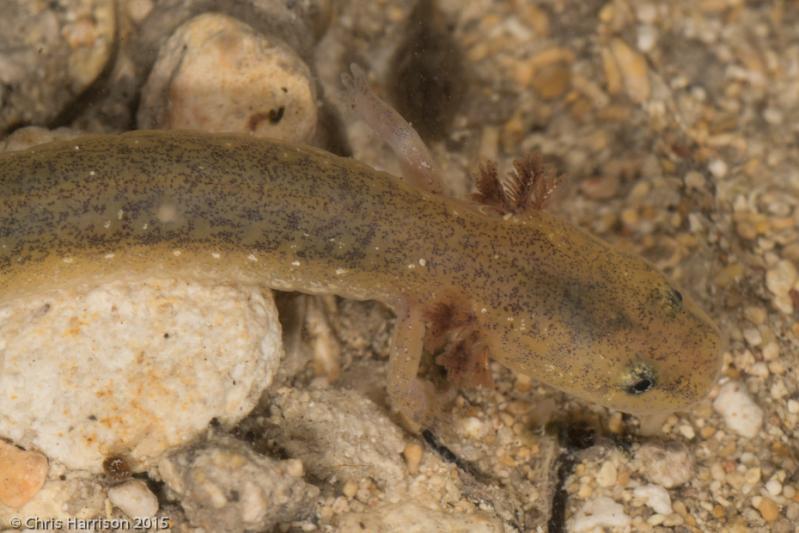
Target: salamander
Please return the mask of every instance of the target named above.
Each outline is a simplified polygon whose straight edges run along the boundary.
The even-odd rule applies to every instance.
[[[485,352],[506,367],[585,400],[635,414],[670,412],[686,408],[706,395],[720,368],[720,333],[711,319],[646,260],[617,250],[583,230],[541,209],[504,217],[471,202],[445,197],[359,163],[313,148],[231,134],[167,131],[141,131],[82,137],[0,155],[0,306],[35,293],[70,285],[163,276],[253,284],[308,293],[334,293],[348,298],[380,300],[398,315],[388,366],[388,393],[393,406],[413,420],[422,421],[431,414],[430,383],[417,376],[420,358],[433,329],[454,329],[467,367]],[[458,367],[458,350],[450,350],[450,367]]]

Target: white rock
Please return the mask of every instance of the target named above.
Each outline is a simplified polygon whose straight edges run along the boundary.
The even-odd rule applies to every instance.
[[[663,515],[669,515],[672,511],[672,506],[670,496],[668,492],[664,487],[658,485],[650,484],[636,487],[633,492],[635,497],[641,499],[648,506],[656,512]]]
[[[568,530],[577,533],[587,531],[592,531],[596,528],[602,528],[606,527],[613,528],[624,528],[629,526],[631,522],[630,517],[625,514],[623,506],[608,497],[599,497],[585,503],[577,512],[571,522],[571,526]]]
[[[709,171],[717,178],[722,178],[726,175],[728,171],[728,167],[726,163],[722,160],[718,159],[713,159],[710,163],[708,167]]]
[[[133,479],[116,486],[111,487],[108,491],[108,497],[111,502],[129,517],[134,518],[145,518],[154,516],[157,512],[159,508],[158,500],[145,483],[138,479]]]
[[[767,490],[771,496],[777,496],[781,494],[783,489],[782,483],[777,479],[773,477],[767,482],[765,486]]]
[[[788,260],[780,260],[767,271],[766,276],[766,285],[769,291],[778,296],[786,296],[796,283],[797,277],[797,272],[796,268],[792,262]]]
[[[603,462],[597,475],[597,483],[602,487],[609,487],[615,484],[617,479],[617,469],[614,463],[610,460]]]
[[[722,416],[726,425],[734,432],[744,437],[751,438],[757,435],[762,425],[763,417],[763,411],[751,398],[742,383],[735,381],[731,381],[722,386],[718,395],[713,404],[714,409]]]
[[[277,461],[254,452],[241,442],[229,437],[221,437],[194,449],[184,449],[162,459],[158,465],[158,474],[169,489],[179,496],[180,504],[193,525],[209,531],[222,531],[233,533],[254,530],[271,530],[277,524],[300,519],[312,512],[312,504],[320,493],[317,488],[304,482],[302,463],[296,459]]]
[[[207,285],[169,280],[152,280],[135,283],[119,281],[96,287],[70,288],[30,300],[16,301],[0,309],[0,434],[28,448],[35,448],[69,468],[100,473],[105,456],[123,453],[142,470],[170,447],[181,446],[206,429],[211,418],[230,425],[247,415],[271,381],[282,355],[280,326],[271,296],[253,288]]]
[[[686,483],[693,477],[695,469],[692,457],[685,446],[675,444],[667,445],[659,443],[648,443],[641,446],[637,451],[635,457],[635,467],[648,480],[654,484],[668,488],[672,488]]]
[[[352,480],[358,482],[365,477],[370,477],[383,487],[392,488],[404,482],[406,467],[401,455],[406,445],[402,431],[388,418],[387,414],[368,399],[353,391],[326,389],[311,391],[301,391],[294,389],[281,389],[273,399],[271,422],[279,428],[279,434],[276,438],[277,443],[293,457],[299,458],[314,477],[325,479],[334,477],[340,481]]]

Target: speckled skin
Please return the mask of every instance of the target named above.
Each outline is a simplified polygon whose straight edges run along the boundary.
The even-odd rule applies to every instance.
[[[328,292],[354,298],[381,300],[399,310],[454,296],[468,303],[492,356],[504,365],[584,399],[632,413],[668,412],[686,407],[706,395],[720,368],[719,331],[695,304],[675,291],[659,272],[641,258],[621,253],[581,230],[542,211],[507,220],[467,203],[429,194],[361,164],[316,150],[238,136],[180,132],[138,132],[90,137],[0,155],[0,304],[59,286],[122,278],[165,275],[264,285],[312,293]],[[638,394],[642,378],[652,389]]]

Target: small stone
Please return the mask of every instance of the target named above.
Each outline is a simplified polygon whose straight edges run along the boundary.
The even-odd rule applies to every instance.
[[[479,440],[486,434],[486,426],[478,417],[466,417],[460,420],[458,426],[459,431],[462,435],[471,439]]]
[[[155,516],[159,508],[157,497],[150,491],[145,482],[138,479],[134,479],[113,487],[108,490],[108,497],[111,502],[129,517],[134,518],[143,518]]]
[[[646,53],[651,51],[654,47],[657,41],[658,37],[657,29],[650,25],[645,25],[638,26],[637,37],[637,48],[642,52]]]
[[[546,100],[557,98],[567,91],[571,83],[571,74],[569,65],[560,62],[549,65],[537,70],[531,81],[531,86],[538,94],[542,98]]]
[[[690,440],[695,437],[695,432],[693,428],[690,424],[683,424],[678,427],[678,430],[686,439]]]
[[[648,480],[655,484],[668,488],[672,488],[688,482],[694,475],[694,462],[688,450],[683,446],[675,443],[670,445],[649,443],[641,446],[635,456],[635,464],[638,471]]]
[[[605,461],[601,467],[597,475],[597,483],[602,487],[608,487],[612,486],[616,483],[617,475],[617,467],[610,461]]]
[[[583,193],[590,198],[595,199],[608,199],[613,197],[617,194],[620,183],[619,176],[614,174],[601,176],[584,180],[580,183],[580,187]]]
[[[343,494],[349,499],[354,498],[358,491],[358,484],[352,480],[348,480],[344,485],[342,489]]]
[[[763,411],[750,397],[743,384],[735,381],[731,381],[723,385],[713,403],[713,407],[723,418],[727,426],[738,435],[749,438],[756,436],[762,426],[763,416]]]
[[[799,413],[799,401],[793,399],[789,399],[787,403],[788,412],[792,414],[796,414]]]
[[[22,450],[0,438],[0,503],[12,508],[19,509],[39,492],[46,480],[49,466],[47,458],[40,453],[31,451]]]
[[[756,325],[760,325],[764,323],[767,317],[766,311],[763,307],[755,306],[749,306],[744,309],[744,314],[747,319],[751,322]]]
[[[766,489],[771,496],[778,496],[782,493],[783,487],[782,483],[776,478],[771,478],[765,485]]]
[[[773,399],[778,400],[782,400],[789,392],[783,380],[781,379],[776,379],[771,386],[769,390],[770,395]]]
[[[634,50],[621,39],[615,37],[610,44],[610,52],[620,75],[623,81],[624,87],[629,97],[634,101],[641,104],[649,98],[651,90],[646,59],[640,54]]]
[[[727,164],[723,160],[715,159],[710,162],[708,168],[715,178],[721,178],[725,177],[728,171]]]
[[[770,292],[776,295],[785,295],[792,289],[797,277],[797,272],[795,267],[791,261],[785,260],[780,260],[766,272],[766,285]]]
[[[684,177],[685,186],[689,189],[700,190],[704,190],[706,187],[706,181],[704,177],[700,172],[696,171],[688,171]]]
[[[650,484],[636,487],[633,492],[634,496],[642,500],[657,513],[664,515],[668,515],[672,513],[672,506],[670,497],[668,491],[663,487],[658,485]]]
[[[577,512],[571,522],[571,526],[568,531],[578,532],[592,531],[598,528],[625,528],[629,527],[631,520],[629,516],[625,514],[623,506],[608,497],[599,497],[595,499],[587,502]]]
[[[423,448],[416,442],[407,444],[403,451],[403,455],[410,474],[415,474],[418,472],[423,452]]]
[[[755,506],[760,513],[764,520],[768,523],[774,522],[779,516],[779,506],[770,498],[766,497],[762,497]]]
[[[744,338],[748,344],[754,347],[759,346],[762,342],[762,337],[760,331],[756,328],[745,328],[743,331]]]
[[[763,346],[763,358],[767,361],[775,361],[780,355],[780,345],[775,342],[771,342]]]

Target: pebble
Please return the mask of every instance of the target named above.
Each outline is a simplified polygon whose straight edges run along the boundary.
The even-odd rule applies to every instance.
[[[607,53],[603,53],[603,64],[605,68],[605,73],[610,93],[617,93],[622,85],[628,96],[637,103],[642,103],[649,99],[651,89],[646,59],[640,54],[628,46],[626,42],[619,38],[614,38],[607,49]]]
[[[708,164],[708,169],[714,177],[719,178],[724,178],[727,174],[728,170],[728,166],[723,160],[719,159],[714,159]]]
[[[797,271],[792,261],[781,259],[766,272],[766,285],[769,291],[776,296],[774,302],[777,308],[784,314],[789,314],[793,312],[793,304],[789,294],[797,279]]]
[[[646,505],[661,515],[667,515],[672,513],[672,506],[670,496],[668,492],[664,487],[658,485],[650,484],[636,487],[633,492],[634,496],[644,501]]]
[[[685,184],[688,189],[699,190],[705,190],[706,186],[706,182],[705,178],[701,172],[695,171],[688,171],[684,177]]]
[[[20,508],[33,498],[40,490],[45,483],[49,467],[48,460],[45,456],[38,452],[22,450],[12,444],[0,439],[0,503],[13,508]]]
[[[760,332],[757,328],[751,327],[753,328],[744,328],[743,333],[745,339],[748,344],[754,347],[759,346],[762,342],[762,336]]]
[[[778,496],[782,493],[783,487],[782,483],[776,478],[771,478],[765,485],[766,489],[771,496]]]
[[[667,444],[659,443],[648,443],[641,446],[635,454],[635,463],[637,470],[641,472],[643,476],[654,484],[667,488],[673,488],[685,484],[693,478],[695,471],[694,462],[687,448],[676,443]]]
[[[403,451],[403,455],[410,474],[414,474],[418,473],[420,463],[422,458],[423,450],[422,446],[415,442],[407,444]]]
[[[758,510],[765,521],[769,523],[776,521],[779,516],[779,506],[771,498],[765,497],[757,497],[753,499],[753,505]]]
[[[570,531],[578,533],[592,531],[598,528],[626,528],[630,526],[631,520],[629,516],[624,512],[624,507],[610,498],[602,496],[586,502],[576,513],[574,517],[571,521]]]
[[[269,39],[246,24],[223,14],[204,14],[196,17],[179,27],[161,48],[155,65],[143,89],[138,119],[140,128],[195,129],[206,131],[242,132],[294,142],[308,142],[315,132],[317,117],[316,93],[309,69],[293,50],[281,41]]]
[[[615,485],[617,478],[617,469],[614,463],[609,460],[604,462],[600,468],[597,477],[597,483],[602,487],[609,487]]]
[[[751,398],[744,385],[736,381],[730,381],[722,386],[713,404],[714,409],[722,416],[726,425],[737,434],[747,438],[754,438],[760,430],[763,420],[763,411]]]
[[[129,517],[134,518],[145,518],[154,516],[160,507],[157,498],[149,489],[147,485],[144,481],[138,479],[134,479],[108,489],[108,497],[111,502]]]
[[[744,310],[744,314],[747,319],[751,322],[756,325],[760,325],[764,323],[767,317],[766,311],[763,307],[755,306],[747,306]]]
[[[279,461],[254,452],[240,441],[229,437],[220,437],[194,448],[183,449],[162,459],[157,466],[158,475],[168,488],[179,496],[181,506],[193,525],[209,531],[224,531],[236,533],[252,530],[271,530],[276,524],[293,521],[308,515],[319,494],[319,489],[303,481],[304,469],[298,459]]]

